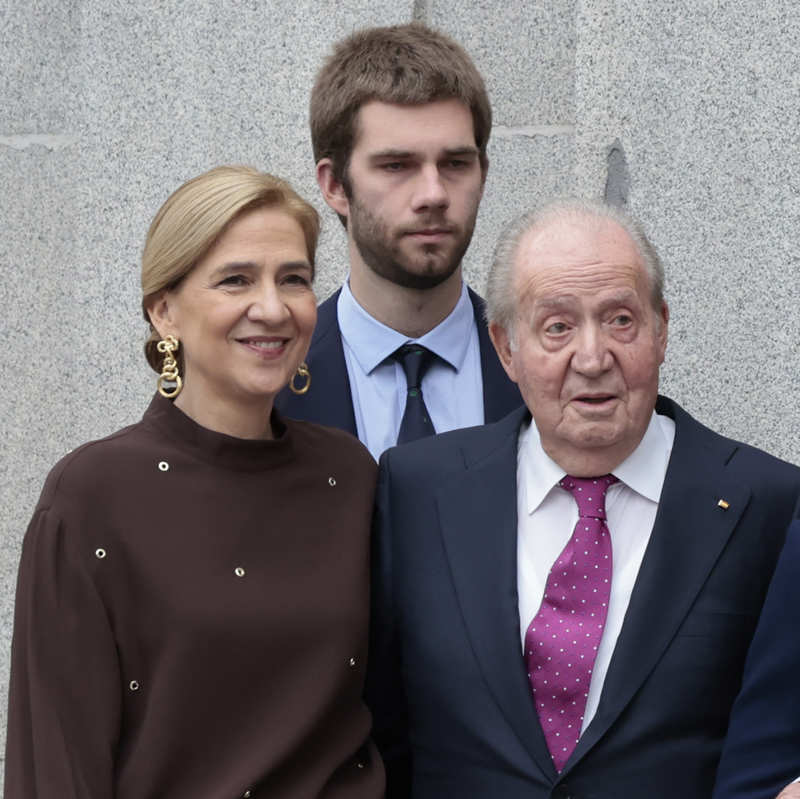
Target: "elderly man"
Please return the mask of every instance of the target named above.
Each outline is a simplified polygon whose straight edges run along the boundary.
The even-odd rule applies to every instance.
[[[609,207],[574,203],[551,206],[525,219],[501,240],[488,286],[490,334],[507,373],[519,385],[526,407],[493,425],[453,432],[388,451],[382,458],[374,555],[374,626],[367,697],[374,710],[376,737],[386,759],[390,796],[531,799],[554,797],[708,799],[745,656],[800,488],[800,469],[716,434],[657,392],[659,369],[665,354],[669,318],[658,257],[636,223]]]

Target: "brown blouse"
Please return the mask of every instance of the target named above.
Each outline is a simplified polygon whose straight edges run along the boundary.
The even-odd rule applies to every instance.
[[[156,396],[141,422],[68,454],[50,473],[24,541],[15,612],[5,788],[6,799],[233,799],[237,797],[377,799],[383,795],[384,771],[369,737],[370,716],[362,701],[368,618],[368,536],[376,466],[359,441],[339,431],[272,417],[280,436],[274,441],[244,441],[201,428],[164,398]]]

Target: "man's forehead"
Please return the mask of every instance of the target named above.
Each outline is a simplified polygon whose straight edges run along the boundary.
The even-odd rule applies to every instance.
[[[471,111],[466,104],[455,98],[446,98],[418,104],[407,104],[389,103],[379,100],[369,100],[359,108],[354,121],[354,145],[363,144],[365,134],[369,139],[369,148],[405,150],[412,150],[414,143],[419,141],[425,136],[439,136],[450,141],[447,145],[460,148],[475,147],[474,127]]]
[[[522,236],[515,258],[515,274],[518,280],[529,281],[538,277],[560,278],[558,272],[563,272],[565,278],[569,275],[590,279],[595,272],[599,276],[607,273],[610,268],[618,269],[620,280],[633,276],[647,277],[641,254],[628,233],[613,220],[589,217],[584,220],[557,219],[528,231]]]
[[[566,217],[556,216],[544,220],[527,231],[523,236],[520,243],[520,251],[526,250],[532,254],[547,255],[560,255],[571,254],[585,258],[598,251],[613,248],[633,256],[634,260],[641,260],[637,248],[627,231],[618,223],[611,218],[579,213]]]

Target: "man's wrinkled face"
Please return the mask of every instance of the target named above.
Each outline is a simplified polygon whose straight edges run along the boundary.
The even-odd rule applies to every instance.
[[[493,325],[491,333],[507,372],[518,384],[538,430],[546,453],[570,474],[592,476],[610,472],[635,449],[645,433],[657,398],[659,369],[666,351],[668,311],[665,303],[657,310],[653,308],[651,282],[632,239],[615,222],[587,217],[578,221],[554,221],[524,236],[519,248],[513,273],[518,304],[513,334]]]

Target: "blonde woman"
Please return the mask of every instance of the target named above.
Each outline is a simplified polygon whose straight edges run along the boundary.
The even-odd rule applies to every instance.
[[[369,714],[362,702],[368,616],[368,533],[376,466],[362,445],[344,433],[281,418],[272,408],[275,394],[288,383],[301,392],[312,378],[303,363],[315,322],[314,257],[319,224],[316,212],[283,181],[246,167],[219,167],[184,184],[162,206],[148,233],[142,264],[143,308],[153,330],[145,354],[158,374],[158,390],[140,422],[68,454],[50,473],[24,541],[15,613],[5,795],[10,798],[221,799],[225,797],[381,797],[384,770],[368,738]]]

